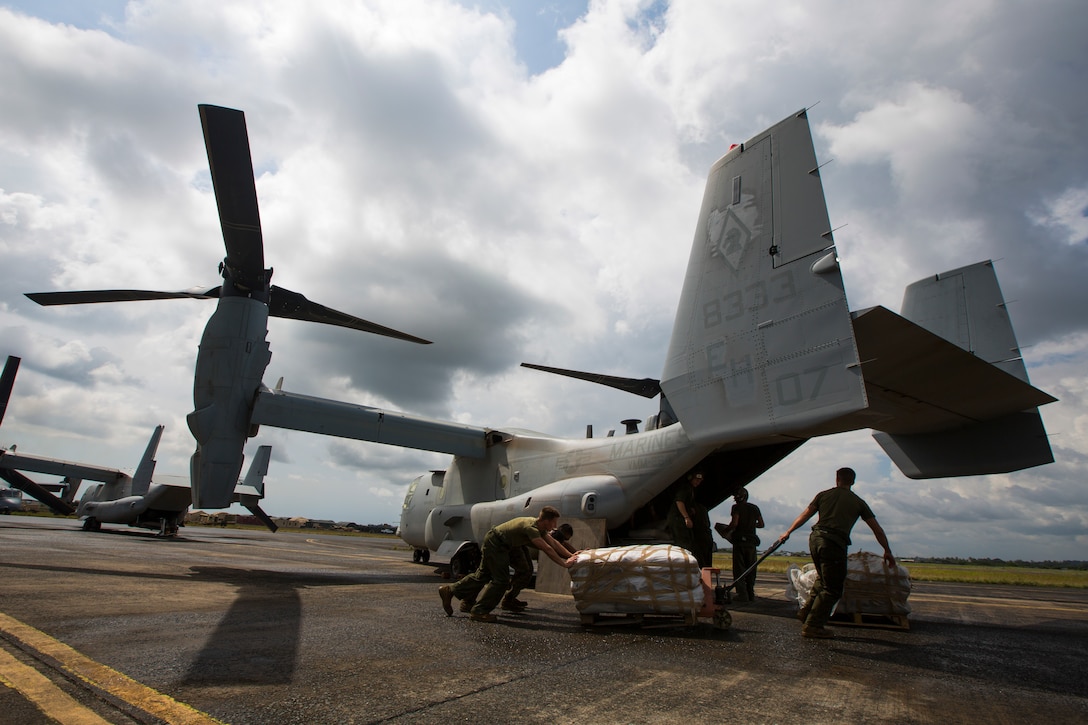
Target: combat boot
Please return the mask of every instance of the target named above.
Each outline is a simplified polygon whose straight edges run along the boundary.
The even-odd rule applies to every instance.
[[[822,626],[818,627],[804,626],[802,628],[801,636],[806,638],[829,639],[834,638],[834,634],[828,629]]]
[[[450,585],[443,585],[439,587],[439,592],[443,609],[447,617],[452,616],[453,612],[452,605],[453,594]]]
[[[516,599],[504,598],[500,604],[501,609],[512,612],[521,613],[527,606],[527,604]]]

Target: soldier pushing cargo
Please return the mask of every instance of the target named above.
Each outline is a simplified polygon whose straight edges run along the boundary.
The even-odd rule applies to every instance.
[[[779,544],[784,543],[793,531],[800,527],[815,514],[819,514],[818,522],[813,526],[809,541],[810,553],[817,570],[818,576],[808,600],[797,615],[803,623],[802,637],[826,639],[834,636],[825,626],[836,602],[842,597],[847,571],[847,549],[850,544],[850,533],[859,516],[870,527],[877,541],[884,548],[884,562],[889,568],[896,565],[885,533],[866,502],[850,490],[857,476],[852,468],[840,468],[836,473],[836,487],[819,493],[779,539]]]

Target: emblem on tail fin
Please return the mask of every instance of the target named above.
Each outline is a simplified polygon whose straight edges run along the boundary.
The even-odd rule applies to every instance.
[[[753,233],[740,219],[731,207],[721,211],[716,209],[709,215],[707,233],[711,257],[721,257],[734,272],[739,272],[741,261],[753,238]]]

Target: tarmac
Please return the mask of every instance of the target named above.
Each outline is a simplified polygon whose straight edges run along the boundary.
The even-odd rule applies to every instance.
[[[1086,590],[914,583],[908,629],[836,625],[833,641],[803,639],[781,575],[760,575],[756,603],[731,606],[731,628],[716,629],[708,618],[690,627],[671,619],[608,618],[602,625],[584,626],[570,596],[523,592],[530,606],[523,614],[500,613],[498,624],[476,623],[460,612],[446,618],[436,590],[444,581],[436,564],[412,564],[410,550],[397,539],[188,527],[174,540],[159,539],[141,530],[105,527],[101,532],[82,532],[74,519],[0,516],[0,682],[0,722],[23,723],[589,723],[846,723],[1088,722],[1088,594]]]

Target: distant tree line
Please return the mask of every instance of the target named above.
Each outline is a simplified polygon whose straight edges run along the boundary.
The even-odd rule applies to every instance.
[[[1050,560],[1042,561],[1005,560],[997,558],[985,558],[935,557],[910,557],[913,561],[921,563],[930,563],[952,565],[990,566],[997,567],[1019,567],[1041,569],[1088,570],[1088,561],[1068,560],[1054,561]]]

